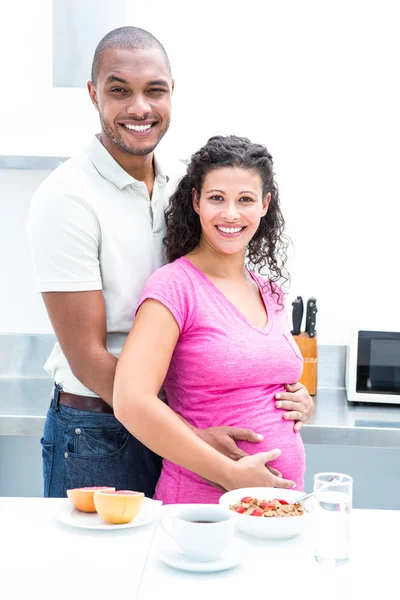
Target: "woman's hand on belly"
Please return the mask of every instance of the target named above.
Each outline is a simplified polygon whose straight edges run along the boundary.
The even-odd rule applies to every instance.
[[[297,486],[293,480],[284,479],[278,471],[268,465],[268,462],[279,459],[281,453],[279,449],[275,449],[267,452],[258,453],[251,456],[245,456],[236,462],[236,467],[231,474],[229,478],[229,482],[226,489],[206,479],[204,480],[214,487],[223,492],[235,489],[249,487],[273,487],[290,489]]]
[[[314,403],[306,387],[299,382],[292,385],[289,384],[285,384],[286,392],[279,393],[275,396],[278,401],[275,407],[286,411],[283,416],[284,419],[295,421],[294,427],[294,431],[298,432],[306,421],[310,418],[314,408]]]
[[[276,449],[268,452],[263,452],[242,458],[234,464],[226,489],[230,490],[235,489],[249,487],[271,487],[286,488],[290,489],[296,486],[295,481],[284,479],[273,474],[266,468],[267,463],[277,459],[280,455],[280,450]]]
[[[237,446],[236,441],[252,443],[259,443],[264,440],[263,435],[256,433],[250,429],[224,426],[201,429],[193,429],[197,434],[201,438],[214,448],[229,458],[236,461],[248,455],[249,454]],[[274,477],[282,478],[282,474],[275,468],[267,464],[266,467]],[[227,491],[216,483],[206,480],[211,485],[221,491]]]

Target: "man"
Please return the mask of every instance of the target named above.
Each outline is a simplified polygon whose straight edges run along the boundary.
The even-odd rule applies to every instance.
[[[184,174],[184,165],[178,162],[161,162],[154,151],[169,127],[174,83],[167,54],[158,40],[148,32],[135,27],[122,27],[107,34],[100,42],[95,52],[88,92],[100,118],[101,130],[83,154],[66,162],[52,173],[34,194],[28,222],[28,232],[38,284],[58,340],[45,366],[55,381],[55,388],[46,419],[42,447],[45,496],[63,497],[70,488],[88,486],[111,485],[119,489],[141,490],[151,497],[160,472],[161,460],[131,436],[114,417],[112,409],[113,383],[117,359],[132,324],[139,295],[149,275],[163,263],[164,208],[174,188],[175,182]],[[244,454],[234,444],[234,439],[259,440],[255,432],[228,428],[215,428],[196,432],[204,439],[229,456],[238,458]],[[308,394],[300,390],[297,394],[299,413],[291,418],[307,418]]]

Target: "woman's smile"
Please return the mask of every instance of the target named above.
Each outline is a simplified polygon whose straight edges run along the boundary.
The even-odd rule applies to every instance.
[[[222,237],[226,239],[233,238],[238,238],[243,233],[246,228],[246,226],[232,226],[220,225],[216,225],[215,227],[218,232],[221,236]]]

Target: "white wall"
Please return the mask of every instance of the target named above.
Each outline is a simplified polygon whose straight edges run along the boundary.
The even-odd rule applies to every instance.
[[[148,5],[130,0],[128,23],[151,30],[163,42],[169,53],[176,82],[173,122],[163,148],[183,158],[217,132],[242,134],[267,145],[274,157],[284,213],[295,250],[289,265],[293,280],[289,302],[298,294],[317,297],[319,307],[318,322],[319,340],[323,343],[347,343],[349,327],[357,322],[400,328],[398,263],[399,249],[400,184],[398,175],[400,131],[398,59],[400,55],[396,3],[389,0],[325,2],[305,0],[295,2],[204,0],[196,6],[181,0],[152,0],[150,11]],[[80,149],[98,122],[84,90],[51,90],[51,0],[19,0],[3,22],[0,38],[14,58],[6,64],[1,78],[0,153],[69,154]],[[36,330],[47,327],[34,299],[30,276],[24,272],[25,298],[35,308],[19,316],[14,298],[0,297],[0,330]],[[27,200],[21,187],[6,206],[2,198],[0,219],[6,207],[18,212],[13,226],[20,227]],[[27,187],[33,187],[37,174],[24,175]],[[10,273],[20,260],[17,250],[8,267]],[[18,41],[14,37],[10,23],[18,23]],[[3,257],[5,241],[0,239],[0,261]],[[24,21],[19,20],[22,4],[26,8]],[[4,176],[0,171],[0,193],[2,197]],[[21,241],[24,235],[20,229],[13,234]],[[16,73],[23,73],[23,79],[18,82]],[[10,310],[16,318],[9,319]]]
[[[0,265],[1,283],[0,306],[0,333],[15,333],[23,332],[30,333],[51,333],[52,329],[40,295],[36,291],[32,265],[25,228],[30,199],[34,191],[50,172],[43,171],[0,170]]]
[[[2,76],[0,82],[0,101],[1,105],[0,120],[1,127],[0,144],[0,154],[67,156],[81,149],[87,136],[96,128],[98,118],[84,89],[52,88],[52,0],[18,0],[18,2],[2,2],[0,12],[0,54],[2,58]]]

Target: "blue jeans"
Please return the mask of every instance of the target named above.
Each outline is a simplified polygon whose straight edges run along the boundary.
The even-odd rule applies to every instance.
[[[147,497],[152,497],[161,471],[162,459],[147,448],[131,435],[112,414],[84,411],[63,406],[58,404],[58,397],[62,386],[56,385],[50,407],[47,413],[43,437],[41,441],[44,484],[44,497],[65,497],[67,489],[90,486],[111,486],[121,490],[143,491]]]

